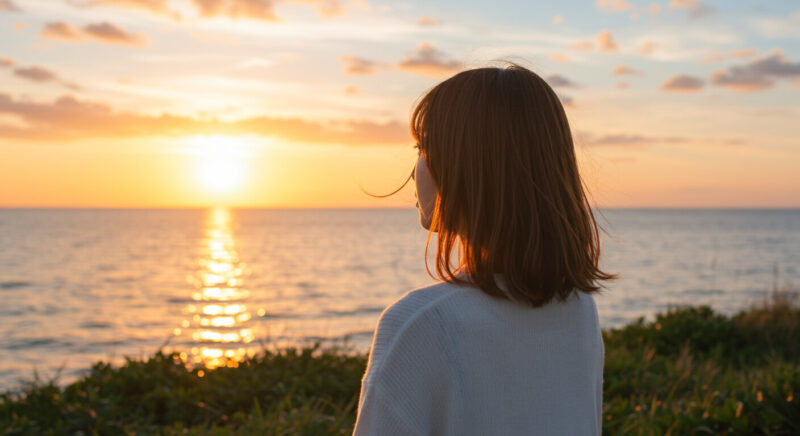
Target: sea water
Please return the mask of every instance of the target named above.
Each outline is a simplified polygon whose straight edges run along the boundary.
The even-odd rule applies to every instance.
[[[120,362],[124,356],[145,357],[160,349],[178,352],[187,363],[210,366],[233,365],[261,349],[334,341],[362,351],[368,350],[380,311],[409,290],[434,282],[425,270],[424,256],[427,233],[419,227],[416,210],[309,210],[95,210],[5,210],[0,210],[0,389],[14,388],[37,372],[44,380],[58,375],[61,383],[76,378],[98,360]],[[599,210],[604,268],[621,276],[596,298],[603,327],[615,327],[675,306],[705,304],[728,314],[747,308],[773,290],[800,286],[800,210]]]

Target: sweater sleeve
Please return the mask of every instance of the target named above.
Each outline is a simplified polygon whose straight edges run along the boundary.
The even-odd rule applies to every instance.
[[[382,315],[377,327],[372,351],[363,381],[354,436],[447,434],[448,422],[456,418],[457,406],[454,402],[457,398],[455,379],[457,375],[453,360],[449,355],[452,351],[437,308],[415,310],[411,316],[400,306],[389,309]]]
[[[370,385],[363,389],[356,424],[353,435],[356,436],[379,435],[420,435],[419,431],[409,424],[380,389],[375,386]]]

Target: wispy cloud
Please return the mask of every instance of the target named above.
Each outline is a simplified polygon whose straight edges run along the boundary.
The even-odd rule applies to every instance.
[[[19,118],[25,126],[0,124],[0,138],[10,138],[35,141],[63,141],[99,138],[169,136],[180,136],[200,134],[254,134],[280,138],[290,141],[315,144],[364,145],[390,145],[407,144],[411,139],[407,124],[394,121],[384,123],[356,120],[338,120],[326,122],[313,121],[300,118],[281,118],[265,116],[258,116],[231,122],[225,122],[214,119],[198,119],[170,114],[148,115],[115,111],[109,104],[79,100],[70,96],[64,96],[51,103],[44,103],[15,99],[7,94],[0,94],[0,113]]]
[[[642,76],[645,74],[642,72],[634,69],[626,65],[619,65],[613,69],[611,73],[614,76]]]
[[[605,29],[599,33],[594,37],[599,51],[606,53],[612,53],[617,52],[619,48],[610,30]],[[587,52],[595,51],[595,44],[591,40],[583,39],[574,42],[568,45],[568,48],[573,50]]]
[[[429,27],[438,26],[442,24],[442,21],[438,19],[430,17],[425,16],[418,18],[417,24],[420,26],[425,27]]]
[[[170,0],[88,0],[80,3],[76,1],[75,4],[82,7],[101,6],[112,6],[149,12],[154,14],[167,16],[174,19],[179,19],[180,15],[169,7]]]
[[[570,80],[563,76],[556,74],[552,74],[546,77],[547,83],[554,87],[579,87],[576,83]]]
[[[275,0],[188,0],[187,4],[200,18],[208,18],[225,17],[233,19],[249,19],[276,22],[281,20],[275,12]],[[81,2],[74,0],[79,6],[113,6],[144,11],[159,15],[167,16],[176,20],[181,20],[181,13],[177,9],[172,7],[170,0],[88,0]],[[339,0],[287,0],[287,2],[306,5],[313,7],[324,17],[332,17],[342,15],[344,8]]]
[[[610,53],[618,51],[618,46],[611,33],[610,30],[606,29],[599,33],[596,38],[600,51]]]
[[[598,9],[605,10],[615,12],[619,12],[626,11],[632,8],[631,4],[624,0],[596,0],[595,4]]]
[[[306,4],[316,7],[319,14],[325,17],[335,17],[344,14],[344,6],[337,0],[291,0],[295,3]]]
[[[701,78],[680,74],[669,78],[661,85],[660,89],[667,92],[694,93],[700,91],[706,83]]]
[[[743,59],[751,57],[757,54],[757,51],[754,49],[739,49],[727,53],[714,50],[700,62],[703,64],[708,64],[722,62],[733,59]]]
[[[20,11],[21,9],[11,0],[0,0],[0,11]]]
[[[40,33],[41,38],[55,39],[68,41],[71,40],[79,40],[83,38],[81,30],[63,22],[49,22],[44,25]]]
[[[800,78],[800,62],[793,63],[778,51],[767,56],[755,60],[743,66],[733,66],[728,69],[714,72],[711,76],[711,83],[741,92],[748,92],[761,91],[772,87],[777,79],[795,79]]]
[[[621,134],[621,133],[597,135],[588,133],[583,133],[579,135],[583,140],[583,144],[591,146],[636,146],[636,147],[656,144],[673,143],[683,143],[688,141],[688,138],[674,136],[666,137],[660,137],[637,134]]]
[[[36,66],[32,66],[30,67],[22,67],[14,69],[14,75],[24,79],[36,82],[48,82],[57,80],[58,76],[50,70]]]
[[[590,51],[594,50],[594,45],[591,41],[587,40],[581,40],[569,45],[569,48],[574,50],[581,51]]]
[[[672,9],[682,9],[687,11],[689,19],[699,19],[714,13],[715,9],[698,0],[671,0],[668,6]]]
[[[449,56],[435,48],[434,46],[428,43],[421,43],[413,53],[398,63],[397,68],[404,71],[427,76],[438,77],[459,71],[464,65],[460,62],[449,58]]]
[[[108,22],[101,22],[103,23],[89,24],[83,28],[84,32],[89,36],[97,40],[108,43],[130,45],[142,45],[146,41],[143,36],[129,33],[122,29]]]
[[[13,59],[5,57],[4,58],[0,58],[0,68],[6,68],[14,66],[16,63]]]
[[[274,5],[272,0],[192,0],[192,3],[202,17],[217,17],[222,16],[232,18],[249,18],[268,21],[277,21],[278,19],[274,11]]]
[[[768,38],[800,38],[800,26],[797,25],[800,20],[800,10],[798,10],[788,16],[783,18],[758,18],[754,19],[750,22],[750,26],[756,30],[762,36]]]
[[[653,145],[690,144],[709,144],[725,146],[736,146],[748,143],[741,138],[721,137],[717,136],[711,137],[664,136],[635,133],[621,133],[617,132],[611,133],[585,132],[579,132],[576,136],[578,144],[589,146],[625,147],[630,148],[642,148]]]
[[[367,59],[354,56],[341,56],[339,59],[344,66],[344,73],[352,75],[368,75],[375,74],[380,64],[376,62]]]
[[[74,41],[93,40],[110,44],[116,44],[134,46],[142,46],[147,44],[147,39],[144,35],[131,33],[124,30],[119,27],[108,22],[92,23],[79,28],[64,22],[50,22],[45,24],[39,35],[44,38],[53,39],[64,41]]]
[[[63,80],[53,71],[43,67],[37,66],[30,66],[28,67],[18,67],[13,69],[13,75],[18,78],[37,83],[46,83],[51,82],[58,83],[72,90],[77,90],[81,88],[74,83]],[[11,67],[16,64],[13,60],[6,58],[4,62],[0,62],[5,67]]]
[[[659,46],[658,44],[652,41],[644,41],[636,47],[636,51],[638,54],[645,55],[650,55],[654,53]]]

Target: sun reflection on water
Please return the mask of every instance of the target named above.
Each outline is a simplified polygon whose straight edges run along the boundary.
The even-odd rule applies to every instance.
[[[181,325],[182,329],[175,329],[175,334],[180,335],[189,352],[181,352],[180,357],[186,364],[201,365],[211,369],[223,366],[235,367],[247,357],[252,357],[255,353],[255,348],[252,344],[256,337],[257,327],[246,302],[250,293],[243,288],[243,279],[247,274],[247,265],[240,261],[235,250],[235,242],[231,228],[231,213],[225,209],[217,209],[209,212],[205,239],[197,273],[189,278],[197,288],[192,294],[193,302],[186,305],[182,312],[189,317],[183,320]]]

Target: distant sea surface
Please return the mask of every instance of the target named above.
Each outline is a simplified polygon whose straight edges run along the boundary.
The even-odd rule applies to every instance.
[[[62,383],[75,378],[99,360],[118,362],[125,356],[146,357],[160,348],[180,353],[186,364],[233,365],[262,348],[344,339],[355,349],[367,351],[381,310],[409,290],[432,282],[424,267],[425,232],[419,228],[415,210],[82,210],[0,210],[0,390],[14,388],[37,372],[45,379],[58,375]],[[677,305],[707,304],[724,313],[733,313],[761,300],[770,289],[800,286],[800,210],[600,210],[597,218],[608,234],[603,234],[603,267],[622,276],[597,298],[601,323],[606,327],[619,326]]]

